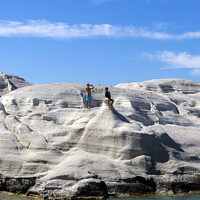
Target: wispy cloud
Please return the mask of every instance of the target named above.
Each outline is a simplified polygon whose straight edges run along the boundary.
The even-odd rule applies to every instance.
[[[5,21],[1,22],[0,25],[0,36],[3,37],[28,36],[26,37],[38,37],[59,38],[63,39],[78,38],[95,37],[98,36],[115,36],[117,31],[117,27],[112,27],[111,25],[107,24],[94,25],[88,24],[73,25],[69,25],[65,23],[52,23],[45,20],[32,20],[25,23],[21,22]]]
[[[190,74],[192,75],[199,76],[200,76],[200,69],[193,69]]]
[[[164,51],[154,55],[150,54],[146,54],[149,58],[154,59],[158,61],[160,61],[166,65],[166,68],[170,69],[174,68],[173,69],[177,68],[180,69],[184,69],[189,68],[187,69],[192,69],[191,74],[194,75],[200,75],[200,55],[192,55],[186,52],[183,52],[176,54],[174,52],[168,51]]]
[[[109,24],[88,24],[70,25],[65,23],[61,23],[55,22],[55,23],[44,20],[31,20],[27,22],[9,21],[0,21],[0,37],[40,37],[66,39],[81,38],[104,37],[114,37],[121,38],[125,37],[136,38],[144,38],[164,40],[169,39],[175,40],[192,39],[196,39],[200,38],[200,31],[194,32],[186,32],[182,34],[171,34],[164,32],[156,31],[152,31],[145,28],[140,27],[128,26],[116,26]]]
[[[152,21],[152,26],[155,27],[156,30],[161,30],[166,29],[170,26],[172,26],[171,23],[162,22],[154,21],[153,23]]]
[[[155,55],[155,59],[156,58],[161,61],[165,63],[171,68],[193,68],[197,69],[198,67],[200,70],[200,55],[198,55],[194,56],[186,52],[182,52],[178,54],[174,54],[176,53],[169,51],[165,51],[160,53],[159,53]]]

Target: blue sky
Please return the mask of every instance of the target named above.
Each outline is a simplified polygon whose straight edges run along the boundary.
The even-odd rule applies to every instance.
[[[200,1],[198,0],[0,0],[0,71],[18,75],[30,82],[39,84],[61,82],[70,82],[89,83],[105,85],[114,85],[124,82],[134,82],[164,78],[181,78],[199,81],[200,77]]]

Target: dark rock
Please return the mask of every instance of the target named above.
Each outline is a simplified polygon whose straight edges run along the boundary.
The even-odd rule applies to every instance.
[[[35,185],[36,178],[6,178],[5,181],[5,188],[3,188],[7,191],[17,193],[26,193],[29,188],[34,185]]]
[[[106,186],[105,182],[101,181],[99,182],[95,182],[95,181],[93,182],[88,182],[82,186],[78,188],[77,195],[75,196],[104,196],[104,197],[108,196],[107,186]]]

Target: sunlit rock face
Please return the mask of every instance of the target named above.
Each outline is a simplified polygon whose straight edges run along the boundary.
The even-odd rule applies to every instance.
[[[128,194],[158,192],[160,191],[171,192],[195,190],[199,189],[200,155],[200,83],[186,80],[172,79],[156,80],[139,83],[121,84],[109,88],[115,102],[112,111],[104,101],[104,87],[96,86],[92,93],[92,109],[86,109],[85,84],[71,83],[60,83],[41,85],[34,85],[14,90],[2,96],[0,100],[0,168],[2,188],[6,190],[25,192],[38,195],[45,198],[49,195],[56,198],[80,196],[105,196],[109,193],[116,194]],[[16,182],[15,188],[9,186]],[[27,188],[23,188],[26,182]]]

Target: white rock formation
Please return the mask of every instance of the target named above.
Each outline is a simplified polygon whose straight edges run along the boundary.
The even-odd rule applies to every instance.
[[[0,96],[1,96],[9,92],[18,88],[20,88],[26,86],[33,85],[29,83],[22,78],[12,74],[1,72],[0,73]]]
[[[85,109],[85,84],[71,83],[60,83],[41,85],[35,85],[18,89],[3,95],[0,100],[0,161],[1,165],[0,172],[1,176],[0,189],[4,190],[26,192],[44,197],[54,197],[93,196],[105,196],[108,188],[108,193],[121,194],[147,193],[157,191],[172,192],[196,190],[200,190],[200,181],[199,177],[200,169],[200,83],[186,80],[172,79],[156,80],[139,83],[121,84],[109,88],[115,101],[114,107],[111,111],[104,102],[104,87],[96,86],[92,93],[92,109]]]

